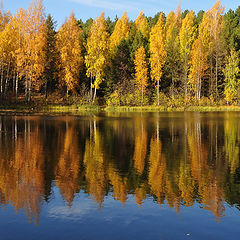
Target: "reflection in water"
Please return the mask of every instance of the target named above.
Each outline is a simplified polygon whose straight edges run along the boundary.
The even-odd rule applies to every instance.
[[[232,113],[216,114],[177,114],[142,114],[106,117],[102,115],[85,117],[73,117],[0,116],[0,197],[1,205],[11,204],[17,210],[24,209],[30,221],[38,223],[42,202],[51,202],[52,189],[55,185],[66,202],[66,206],[71,206],[75,197],[83,192],[90,195],[100,208],[104,206],[104,198],[111,192],[114,199],[125,205],[129,195],[134,193],[136,204],[144,207],[144,200],[150,197],[159,205],[166,203],[177,211],[181,211],[181,205],[192,206],[197,202],[205,209],[210,210],[217,218],[224,217],[224,202],[240,208],[240,185],[238,181],[240,172],[239,163],[239,150],[240,132],[238,116]]]

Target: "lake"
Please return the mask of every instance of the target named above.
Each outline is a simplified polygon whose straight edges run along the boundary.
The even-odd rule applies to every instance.
[[[126,239],[160,239],[164,240],[181,239],[187,240],[230,239],[237,239],[240,234],[240,168],[239,164],[240,142],[240,113],[184,113],[93,113],[78,115],[48,115],[0,114],[0,239]]]

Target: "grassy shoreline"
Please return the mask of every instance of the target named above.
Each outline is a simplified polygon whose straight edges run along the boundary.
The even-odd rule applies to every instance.
[[[240,106],[193,106],[183,107],[179,107],[155,106],[132,107],[125,106],[121,107],[107,107],[106,106],[105,111],[110,112],[215,112],[234,111],[239,111],[240,113]]]
[[[33,112],[52,113],[63,113],[72,112],[76,113],[89,112],[220,112],[229,111],[240,112],[240,106],[198,106],[178,107],[156,106],[108,106],[108,107],[93,105],[45,105],[41,106],[37,105],[26,105],[20,104],[22,105],[0,105],[0,112],[22,112],[29,113]]]

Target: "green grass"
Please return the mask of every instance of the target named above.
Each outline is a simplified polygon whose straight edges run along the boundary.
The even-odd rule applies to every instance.
[[[104,109],[104,110],[108,112],[150,112],[165,111],[167,110],[166,107],[162,106],[109,106]]]
[[[110,112],[182,112],[186,111],[191,112],[213,112],[232,111],[240,111],[240,106],[195,106],[181,107],[177,107],[157,106],[139,106],[135,107],[125,106],[120,106],[118,107],[107,107],[106,106],[105,111]]]
[[[186,111],[191,112],[212,112],[235,111],[240,111],[240,106],[198,106],[178,107],[156,106],[153,105],[149,106],[113,106],[103,107],[95,105],[43,105],[45,106],[22,104],[10,104],[6,105],[0,105],[0,111],[33,112],[48,112],[57,113],[72,112],[76,113],[85,112],[98,112],[102,111],[109,112],[182,112]]]
[[[0,111],[21,111],[26,112],[24,111],[29,111],[33,110],[33,106],[31,105],[15,104],[9,104],[7,105],[0,105]]]
[[[191,106],[186,109],[186,111],[190,111],[207,112],[215,112],[232,111],[240,111],[240,106]]]
[[[93,111],[97,112],[101,110],[101,107],[93,105],[65,105],[67,106],[61,105],[48,105],[46,106],[45,106],[41,109],[45,112],[77,112],[89,111]]]

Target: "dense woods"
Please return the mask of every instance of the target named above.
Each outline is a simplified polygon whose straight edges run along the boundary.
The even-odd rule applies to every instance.
[[[240,7],[235,10],[230,10],[225,13],[220,1],[216,2],[210,10],[196,13],[191,10],[182,11],[180,5],[173,11],[166,15],[162,12],[157,13],[154,17],[146,17],[142,11],[135,21],[129,19],[126,12],[119,18],[117,17],[113,20],[105,17],[104,13],[95,19],[90,18],[84,22],[80,19],[76,19],[73,12],[57,30],[55,21],[52,16],[46,14],[41,0],[34,0],[27,9],[19,9],[13,16],[9,11],[0,10],[0,95],[1,103],[32,101],[39,99],[44,102],[55,103],[100,104],[117,106],[122,105],[169,105],[176,106],[189,105],[240,104],[239,72],[240,42]]]

